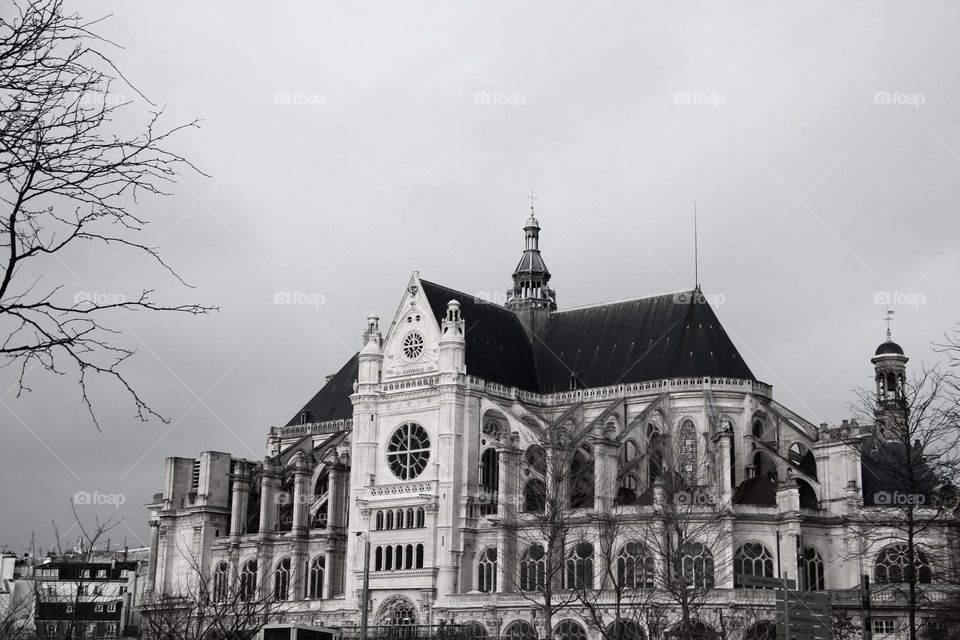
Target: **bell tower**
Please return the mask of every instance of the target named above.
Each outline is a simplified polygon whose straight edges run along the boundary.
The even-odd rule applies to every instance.
[[[531,192],[530,215],[524,227],[525,246],[521,259],[513,273],[513,286],[506,303],[507,308],[515,311],[528,330],[535,333],[540,329],[552,310],[557,309],[555,292],[549,286],[551,275],[545,264],[539,249],[540,226],[534,214],[533,202],[535,198]]]
[[[890,327],[893,311],[887,309],[886,316],[887,325],[886,340],[876,350],[875,355],[871,360],[875,368],[876,398],[876,408],[877,424],[881,431],[888,430],[904,423],[907,419],[906,378],[906,364],[908,360],[901,346],[892,341]]]

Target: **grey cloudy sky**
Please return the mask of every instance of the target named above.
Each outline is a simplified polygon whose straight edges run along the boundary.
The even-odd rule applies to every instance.
[[[844,419],[853,387],[870,385],[872,351],[883,338],[881,295],[887,291],[897,312],[894,335],[914,361],[935,359],[929,343],[959,320],[960,220],[957,215],[960,161],[960,4],[945,2],[561,2],[236,3],[202,0],[186,3],[83,2],[73,5],[87,16],[114,14],[99,31],[123,47],[112,54],[119,68],[154,102],[166,105],[170,124],[200,117],[204,127],[180,137],[175,146],[213,177],[186,176],[168,198],[143,201],[141,212],[151,223],[145,235],[195,288],[185,290],[150,263],[125,254],[74,254],[47,266],[46,277],[76,291],[132,294],[145,285],[158,287],[164,300],[217,304],[222,312],[203,318],[131,314],[114,322],[140,350],[126,372],[150,402],[172,421],[138,424],[128,400],[109,385],[95,389],[104,432],[97,433],[80,403],[74,378],[30,377],[32,392],[17,398],[12,371],[0,370],[0,421],[3,425],[1,544],[21,551],[35,530],[40,546],[51,544],[50,518],[69,528],[69,499],[78,490],[124,495],[120,509],[86,507],[81,514],[124,517],[112,539],[146,544],[146,501],[162,488],[163,458],[217,448],[250,458],[262,456],[267,428],[286,421],[356,349],[367,313],[391,317],[410,272],[467,292],[501,296],[520,254],[528,191],[535,188],[544,251],[562,307],[688,288],[692,285],[692,208],[699,204],[702,287],[756,376],[774,385],[776,398],[815,422]],[[320,304],[274,304],[280,292],[310,295]]]

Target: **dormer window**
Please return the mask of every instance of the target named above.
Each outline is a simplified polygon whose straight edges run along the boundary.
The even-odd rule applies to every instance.
[[[300,412],[299,419],[299,424],[302,425],[308,424],[310,420],[310,414],[308,410],[305,409]]]

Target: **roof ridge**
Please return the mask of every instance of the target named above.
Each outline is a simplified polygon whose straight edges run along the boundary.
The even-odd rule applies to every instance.
[[[630,298],[625,298],[609,301],[592,303],[556,310],[555,314],[592,308],[612,305],[664,297],[673,296],[683,293],[692,293],[696,289],[684,289],[667,292]]]
[[[462,297],[468,297],[475,303],[479,303],[486,304],[511,313],[515,315],[513,311],[505,306],[484,298],[441,284],[428,280],[420,278],[420,283],[447,290],[455,294],[459,294]]]

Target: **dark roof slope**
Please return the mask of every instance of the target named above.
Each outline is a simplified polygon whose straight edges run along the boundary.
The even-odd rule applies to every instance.
[[[931,499],[937,487],[937,481],[933,472],[921,458],[921,452],[915,448],[912,452],[914,463],[910,463],[905,444],[897,441],[884,441],[870,435],[861,443],[861,469],[864,505],[884,506],[884,500],[896,493],[908,495],[922,495],[926,501]],[[886,506],[904,506],[902,505],[891,505],[888,501]],[[878,494],[888,494],[878,498]]]
[[[710,306],[699,292],[684,292],[555,312],[547,323],[542,335],[534,338],[540,392],[548,393],[570,389],[571,374],[576,374],[581,386],[587,388],[671,378],[711,376],[755,380],[754,376],[727,335]]]
[[[455,299],[460,303],[462,316],[465,322],[466,364],[468,374],[491,381],[528,390],[538,390],[534,355],[524,327],[516,315],[506,308],[458,291],[421,279],[421,285],[438,323],[443,322],[448,302]]]
[[[354,415],[350,396],[353,392],[353,385],[358,376],[358,354],[354,354],[350,360],[335,374],[331,377],[321,389],[288,421],[287,426],[299,424],[301,412],[308,411],[308,422],[322,422],[350,418]]]

